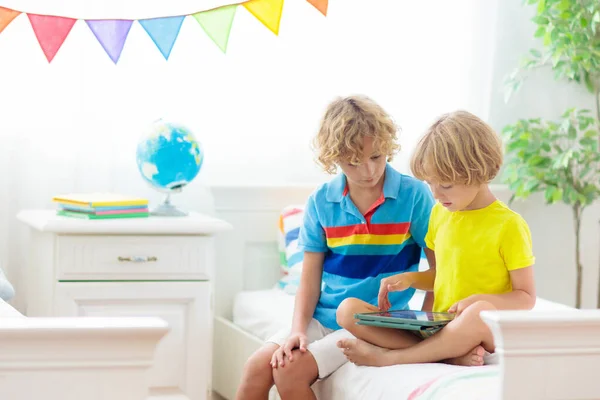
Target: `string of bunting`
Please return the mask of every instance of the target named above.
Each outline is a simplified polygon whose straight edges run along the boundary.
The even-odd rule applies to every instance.
[[[251,0],[238,4],[228,5],[187,15],[134,20],[112,19],[84,19],[85,22],[112,61],[117,64],[132,25],[136,20],[147,33],[163,56],[167,61],[176,40],[185,17],[190,16],[194,18],[213,42],[217,45],[222,52],[226,53],[231,29],[238,6],[243,6],[258,20],[274,34],[278,35],[284,0]],[[16,18],[23,13],[27,16],[40,46],[49,63],[53,60],[78,19],[59,16],[26,13],[0,6],[0,34]],[[306,0],[326,17],[327,14],[328,0]]]

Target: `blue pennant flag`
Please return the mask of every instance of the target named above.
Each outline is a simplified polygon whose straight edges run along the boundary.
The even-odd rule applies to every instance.
[[[139,20],[139,22],[158,48],[167,61],[178,35],[185,16],[175,16],[171,17],[158,18]]]

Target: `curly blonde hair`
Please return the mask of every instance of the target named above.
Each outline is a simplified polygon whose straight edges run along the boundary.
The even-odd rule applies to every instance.
[[[503,148],[500,138],[489,125],[476,116],[466,111],[459,110],[439,117],[426,132],[419,142],[411,159],[411,169],[416,179],[457,184],[474,185],[488,183],[496,177],[503,162]]]
[[[334,174],[337,170],[337,166],[340,162],[361,163],[363,156],[363,137],[374,137],[373,145],[374,149],[391,161],[394,155],[401,148],[396,142],[399,129],[384,109],[368,97],[359,95],[335,99],[329,104],[321,121],[320,128],[313,142],[313,146],[317,153],[317,161],[327,173]]]

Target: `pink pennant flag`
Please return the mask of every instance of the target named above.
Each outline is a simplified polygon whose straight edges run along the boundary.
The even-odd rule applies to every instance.
[[[36,37],[48,61],[51,62],[66,39],[76,21],[76,19],[52,16],[47,15],[27,14]]]
[[[115,64],[118,62],[130,29],[133,22],[132,20],[85,20],[99,42],[111,59]]]

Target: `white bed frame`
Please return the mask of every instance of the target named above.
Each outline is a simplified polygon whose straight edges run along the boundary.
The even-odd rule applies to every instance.
[[[217,215],[233,224],[234,230],[217,238],[217,263],[214,346],[213,387],[217,394],[227,399],[234,399],[241,376],[243,365],[249,356],[262,345],[261,340],[243,331],[231,322],[234,295],[243,290],[271,289],[279,277],[277,243],[277,225],[279,214],[283,207],[292,204],[303,204],[314,187],[212,187]],[[548,312],[487,312],[482,316],[493,332],[500,357],[502,399],[600,399],[600,387],[597,370],[600,363],[600,310],[587,311],[564,310]]]
[[[21,400],[43,399],[48,400],[148,400],[147,369],[153,365],[155,348],[168,329],[167,322],[157,318],[26,318],[0,300],[0,399]]]

